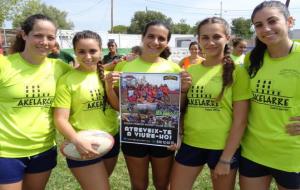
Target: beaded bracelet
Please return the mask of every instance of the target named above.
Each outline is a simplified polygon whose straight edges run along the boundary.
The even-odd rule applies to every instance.
[[[225,160],[219,159],[219,163],[223,164],[227,164],[230,165],[231,163],[231,161],[227,161]]]

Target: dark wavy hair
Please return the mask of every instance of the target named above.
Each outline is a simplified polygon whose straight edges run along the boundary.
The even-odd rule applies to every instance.
[[[27,35],[31,32],[35,24],[38,20],[43,20],[51,22],[55,27],[56,27],[52,19],[49,17],[45,15],[41,14],[34,14],[25,19],[23,23],[21,25],[21,31],[18,32],[16,36],[16,38],[13,44],[10,49],[10,53],[23,52],[25,48],[25,43],[26,43],[22,36],[22,31]]]
[[[234,48],[238,46],[240,43],[246,41],[242,38],[238,37],[234,38],[230,41],[232,41],[232,45]]]
[[[82,39],[93,39],[97,41],[100,49],[102,49],[102,40],[100,36],[96,33],[92,31],[88,30],[83,30],[85,31],[77,32],[74,37],[72,41],[74,50],[75,51],[77,43]],[[104,72],[104,70],[101,59],[100,60],[97,64],[97,70],[98,78],[101,83],[102,84],[104,89],[103,100],[103,111],[105,111],[107,102],[107,95],[105,89]]]
[[[142,34],[142,38],[144,38],[146,34],[147,33],[150,26],[164,26],[168,31],[167,42],[169,42],[171,37],[171,33],[172,34],[169,26],[166,24],[162,22],[157,20],[153,20],[146,24]],[[170,56],[171,54],[171,52],[168,46],[160,55],[160,57],[165,58]]]
[[[265,44],[256,37],[255,42],[255,46],[253,50],[251,51],[250,56],[250,65],[248,71],[250,78],[256,77],[255,76],[261,67],[262,67],[263,63],[264,54],[267,48],[266,44]],[[287,20],[290,15],[288,8],[287,9],[286,5],[279,1],[265,1],[256,6],[252,13],[251,18],[253,24],[253,20],[257,12],[267,7],[270,8],[277,8]]]
[[[235,65],[233,61],[230,56],[230,49],[228,45],[229,44],[226,44],[224,50],[224,56],[222,61],[223,65],[223,69],[222,78],[223,82],[221,91],[217,98],[217,100],[220,100],[222,97],[226,88],[232,85],[233,81],[233,72],[235,68]],[[230,35],[230,27],[228,23],[222,18],[218,17],[211,17],[203,20],[198,24],[197,29],[197,35],[200,36],[200,31],[201,27],[207,24],[215,24],[215,23],[223,25],[225,32],[226,35]]]

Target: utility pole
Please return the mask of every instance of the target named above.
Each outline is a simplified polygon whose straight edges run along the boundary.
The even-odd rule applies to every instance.
[[[222,14],[223,10],[222,5],[222,0],[220,3],[220,16],[222,19]]]
[[[146,8],[146,14],[148,10],[147,7],[147,0],[145,0]]]
[[[111,0],[111,33],[113,33],[113,0]]]
[[[291,0],[286,0],[286,3],[285,4],[288,9],[290,1]]]

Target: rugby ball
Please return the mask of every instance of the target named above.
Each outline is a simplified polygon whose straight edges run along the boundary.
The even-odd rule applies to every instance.
[[[113,136],[106,132],[99,130],[86,130],[78,132],[78,134],[88,141],[90,141],[95,142],[95,146],[93,146],[94,150],[95,150],[100,154],[95,157],[88,157],[90,158],[82,157],[80,154],[77,150],[75,145],[69,141],[67,140],[66,140],[61,144],[60,149],[61,153],[66,157],[73,160],[80,160],[82,161],[87,160],[91,160],[100,157],[104,155],[111,150],[114,144],[114,140]],[[100,145],[98,147],[97,143],[98,144]]]

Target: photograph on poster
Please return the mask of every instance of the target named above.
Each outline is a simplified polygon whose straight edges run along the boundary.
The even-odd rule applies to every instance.
[[[178,74],[144,73],[121,73],[120,90],[120,103],[121,125],[120,129],[121,133],[121,142],[161,146],[168,146],[177,143],[177,139],[180,115],[180,77]]]

